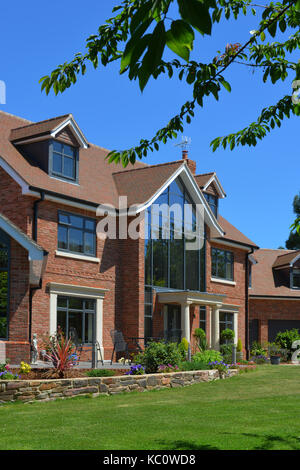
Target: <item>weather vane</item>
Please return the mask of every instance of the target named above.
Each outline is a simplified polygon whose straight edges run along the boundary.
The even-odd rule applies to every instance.
[[[191,142],[191,138],[186,136],[182,136],[182,142],[174,145],[177,147],[178,146],[182,148],[182,150],[188,150],[189,146],[190,148]]]

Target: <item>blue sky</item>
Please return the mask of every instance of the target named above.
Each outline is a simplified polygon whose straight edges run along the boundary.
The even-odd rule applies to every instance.
[[[117,64],[95,70],[89,66],[88,73],[62,95],[55,97],[52,92],[48,97],[40,91],[39,79],[53,70],[58,64],[72,59],[75,52],[84,51],[85,39],[97,31],[97,27],[109,17],[113,6],[120,2],[113,0],[58,1],[52,0],[49,4],[34,0],[26,2],[6,2],[1,11],[2,22],[0,33],[2,63],[0,78],[7,83],[7,105],[0,105],[1,110],[36,121],[71,112],[87,137],[89,141],[109,149],[120,149],[132,146],[142,138],[150,137],[173,116],[177,113],[182,103],[191,97],[191,88],[176,79],[161,78],[150,81],[142,95],[136,82],[129,82],[125,75],[119,76]],[[288,236],[289,227],[293,220],[292,203],[293,197],[300,189],[300,166],[298,138],[299,132],[299,119],[295,117],[284,121],[281,128],[275,130],[254,148],[242,147],[232,151],[219,150],[213,154],[209,146],[212,138],[239,130],[256,119],[263,107],[273,104],[285,95],[291,93],[291,80],[273,86],[270,82],[263,84],[259,73],[239,65],[233,65],[224,77],[232,84],[232,93],[223,90],[218,103],[212,98],[206,99],[204,109],[198,109],[192,124],[186,126],[184,135],[191,137],[190,158],[196,160],[198,173],[215,170],[228,196],[221,203],[221,214],[261,247],[276,248],[284,243]],[[229,43],[244,42],[248,39],[250,30],[257,28],[257,19],[251,15],[214,26],[213,37],[198,38],[192,58],[201,62],[209,61]],[[160,151],[150,155],[146,161],[151,164],[171,161],[181,158],[180,148],[173,145],[181,141],[181,135],[177,140],[160,147]],[[171,53],[165,57],[173,58]]]

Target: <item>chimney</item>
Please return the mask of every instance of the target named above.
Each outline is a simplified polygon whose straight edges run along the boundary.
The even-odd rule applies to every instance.
[[[196,173],[196,162],[188,158],[188,151],[187,149],[183,149],[182,152],[182,160],[184,160],[192,173],[194,176]]]

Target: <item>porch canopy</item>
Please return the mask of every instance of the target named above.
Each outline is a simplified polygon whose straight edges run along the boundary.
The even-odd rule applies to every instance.
[[[19,244],[28,252],[29,270],[29,281],[31,286],[35,286],[39,285],[41,279],[46,266],[47,258],[48,253],[34,241],[30,238],[18,227],[7,218],[7,217],[0,213],[0,230],[6,233],[7,236],[15,240]]]
[[[220,309],[222,309],[237,314],[240,306],[223,304],[227,295],[222,294],[210,293],[205,292],[184,290],[180,291],[165,290],[157,289],[158,302],[162,304],[181,304],[181,311],[182,337],[184,337],[190,342],[191,331],[190,330],[190,306],[193,305],[207,306],[211,308],[211,347],[215,349],[219,349],[220,341],[219,315]],[[237,315],[234,315],[234,323],[235,337],[237,337]]]

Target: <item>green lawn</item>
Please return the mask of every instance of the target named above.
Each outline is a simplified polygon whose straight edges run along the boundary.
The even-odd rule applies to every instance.
[[[151,450],[196,449],[300,449],[300,366],[262,366],[257,371],[240,375],[227,380],[199,384],[184,388],[141,393],[136,393],[94,398],[77,398],[46,403],[0,405],[0,449],[96,449],[100,450],[123,449],[147,449]]]

